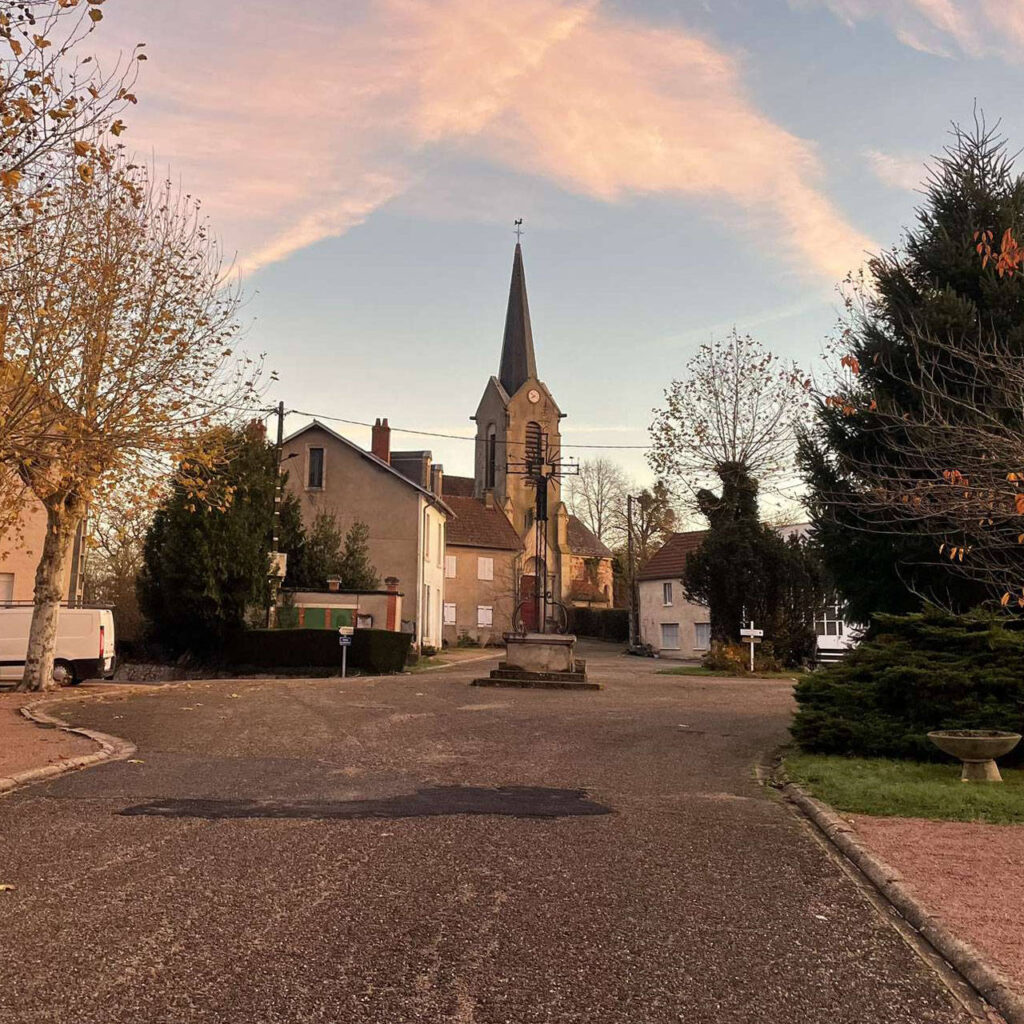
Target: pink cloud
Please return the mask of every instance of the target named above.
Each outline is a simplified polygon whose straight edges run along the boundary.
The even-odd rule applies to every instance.
[[[206,209],[246,270],[264,266],[324,238],[343,233],[419,182],[425,166],[469,156],[604,202],[654,195],[703,200],[741,230],[771,233],[770,254],[782,246],[799,266],[832,278],[859,264],[870,242],[848,223],[822,189],[822,167],[812,144],[791,134],[760,113],[745,93],[739,64],[711,43],[676,28],[658,29],[605,13],[597,0],[382,0],[338,4],[311,0],[284,23],[269,0],[221,0],[219,19],[211,20],[206,0],[179,0],[170,16],[165,5],[137,5],[109,12],[122,46],[146,38],[151,55],[140,91],[143,102],[131,115],[131,138],[142,153],[152,151],[206,201]]]
[[[881,19],[889,25],[901,42],[916,49],[942,56],[951,56],[958,52],[973,58],[995,55],[1012,62],[1019,62],[1024,38],[1024,5],[1018,0],[789,0],[796,7],[824,6],[849,24],[870,19]]]

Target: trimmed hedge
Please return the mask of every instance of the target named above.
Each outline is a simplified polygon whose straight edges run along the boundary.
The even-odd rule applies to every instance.
[[[926,732],[937,729],[995,729],[1024,732],[1024,633],[1008,630],[1001,620],[978,613],[959,617],[933,611],[903,616],[878,615],[870,635],[839,664],[818,670],[797,685],[795,694],[799,707],[791,730],[803,750],[820,753],[935,760],[947,760],[927,738]],[[1024,762],[1024,750],[1021,745],[1003,760],[1004,764]]]
[[[283,668],[334,668],[340,671],[343,652],[336,631],[325,629],[246,630],[230,638],[223,649],[220,660],[229,666],[264,669]],[[370,673],[381,674],[403,671],[412,640],[412,634],[373,629],[356,629],[348,654],[347,665]]]
[[[570,607],[568,610],[569,632],[575,635],[618,642],[629,642],[629,612],[624,609],[595,609],[580,607]]]

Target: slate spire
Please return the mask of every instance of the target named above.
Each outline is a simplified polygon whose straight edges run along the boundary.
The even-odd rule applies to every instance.
[[[500,382],[509,396],[514,395],[528,378],[537,376],[536,365],[521,246],[516,242],[499,375]]]

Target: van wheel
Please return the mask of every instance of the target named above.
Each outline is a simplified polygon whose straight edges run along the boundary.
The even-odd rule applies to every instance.
[[[65,660],[58,660],[54,662],[53,671],[53,676],[55,683],[59,686],[70,685],[72,686],[80,684],[80,680],[76,679],[72,665]]]

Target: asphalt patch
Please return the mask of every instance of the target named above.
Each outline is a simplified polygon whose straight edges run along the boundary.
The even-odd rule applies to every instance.
[[[170,818],[235,819],[255,818],[268,819],[354,819],[369,818],[390,819],[452,815],[496,815],[525,818],[549,818],[612,814],[612,809],[587,798],[586,791],[540,787],[499,787],[444,786],[421,789],[414,793],[383,798],[339,801],[320,801],[221,799],[165,799],[132,806],[118,812],[124,816],[154,816]]]

